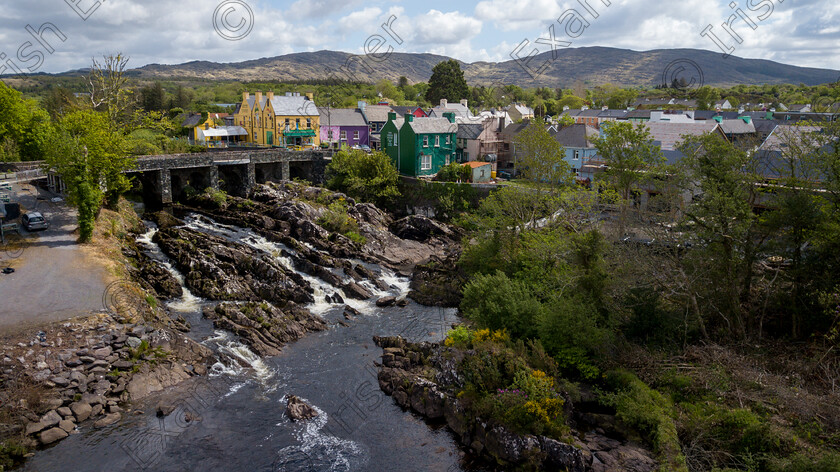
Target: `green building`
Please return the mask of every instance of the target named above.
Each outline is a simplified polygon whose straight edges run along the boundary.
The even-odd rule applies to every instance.
[[[455,160],[456,137],[457,129],[454,113],[445,113],[443,118],[422,117],[418,118],[410,114],[406,114],[404,118],[397,118],[397,113],[389,113],[387,122],[381,131],[382,148],[390,157],[401,174],[414,177],[430,177],[436,175],[441,168]]]

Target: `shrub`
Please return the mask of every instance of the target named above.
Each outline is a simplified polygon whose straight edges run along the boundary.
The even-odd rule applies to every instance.
[[[682,454],[674,418],[675,414],[674,406],[671,401],[660,393],[652,389],[630,372],[623,370],[616,370],[607,373],[605,378],[607,385],[615,390],[611,393],[604,393],[601,397],[602,402],[616,409],[616,416],[626,424],[639,430],[653,445],[662,462],[661,470],[676,471],[686,471],[685,458]]]
[[[369,154],[361,150],[343,149],[334,155],[326,171],[327,177],[327,184],[329,188],[338,190],[352,197],[363,201],[377,203],[384,203],[400,195],[397,184],[399,174],[390,157],[383,153],[376,151]]]
[[[469,182],[471,175],[471,169],[454,161],[449,164],[442,167],[436,175],[435,180],[445,182]]]
[[[492,330],[507,330],[514,338],[530,338],[536,334],[535,320],[542,312],[543,308],[539,300],[532,294],[530,289],[525,283],[508,278],[503,272],[498,271],[491,275],[477,275],[464,287],[464,297],[461,304],[461,309],[465,317],[475,322],[480,326]]]
[[[330,204],[325,211],[317,220],[318,224],[329,231],[345,235],[349,233],[358,231],[358,224],[355,219],[348,215],[346,203],[342,201],[337,201]]]

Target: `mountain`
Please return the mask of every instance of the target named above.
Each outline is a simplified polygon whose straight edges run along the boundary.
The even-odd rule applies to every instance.
[[[547,62],[547,67],[541,75],[533,77],[516,61],[460,63],[470,85],[516,84],[525,87],[543,86],[554,87],[571,87],[577,80],[591,86],[608,83],[624,86],[655,86],[676,77],[695,78],[695,83],[699,83],[701,74],[704,84],[716,86],[730,86],[744,84],[787,83],[813,85],[834,82],[840,79],[840,71],[792,66],[766,60],[732,57],[724,58],[721,53],[692,49],[672,49],[641,51],[601,47],[559,49],[554,60],[550,51],[532,57],[529,64],[534,70]],[[297,53],[234,63],[196,61],[178,65],[151,64],[132,71],[132,75],[147,79],[173,77],[224,80],[257,81],[299,81],[334,78],[364,82],[372,82],[382,79],[394,81],[405,75],[411,82],[428,81],[434,65],[449,58],[444,56],[414,53],[393,53],[381,62],[368,57],[333,51]]]

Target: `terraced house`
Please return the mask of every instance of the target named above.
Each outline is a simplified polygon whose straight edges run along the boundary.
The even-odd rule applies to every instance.
[[[403,118],[397,118],[395,111],[388,114],[388,121],[381,131],[382,146],[384,150],[390,157],[401,174],[414,177],[430,177],[436,175],[441,168],[455,160],[456,136],[458,127],[455,123],[455,114],[448,112],[443,114],[444,118],[415,118],[412,114],[408,114]]]
[[[234,116],[234,124],[245,129],[248,134],[245,143],[267,146],[294,147],[317,147],[320,143],[318,132],[320,125],[320,115],[311,93],[302,96],[298,93],[287,92],[285,95],[275,96],[273,92],[268,92],[265,96],[259,91],[252,97],[248,92],[244,92],[242,102],[238,104]]]

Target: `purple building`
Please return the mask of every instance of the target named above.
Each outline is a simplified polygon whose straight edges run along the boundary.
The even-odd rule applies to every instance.
[[[327,108],[322,107],[319,108],[320,118],[320,140],[322,144],[327,143],[333,148],[339,148],[343,146],[369,146],[369,128],[364,116],[360,109]]]

